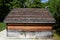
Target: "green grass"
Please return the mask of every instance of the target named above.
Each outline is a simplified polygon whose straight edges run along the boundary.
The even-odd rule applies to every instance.
[[[60,35],[59,35],[55,33],[54,34],[54,38],[53,36],[54,40],[60,40]]]
[[[56,40],[60,40],[60,35],[59,35],[55,33],[54,34],[54,39]]]
[[[1,22],[0,23],[0,31],[4,30],[6,28],[6,24]]]

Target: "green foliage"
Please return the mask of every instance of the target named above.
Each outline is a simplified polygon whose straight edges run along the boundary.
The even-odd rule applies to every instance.
[[[41,1],[39,0],[14,0],[10,1],[4,5],[9,6],[9,9],[18,8],[41,8]]]
[[[53,16],[55,15],[56,11],[56,0],[49,0],[48,5],[48,7]]]
[[[56,23],[57,27],[56,25],[57,29],[56,30],[59,35],[60,33],[60,0],[55,1],[57,2],[56,5],[56,11],[57,9],[56,18]]]
[[[49,3],[49,9],[52,13],[56,20],[56,24],[54,26],[55,31],[56,30],[59,35],[60,33],[60,0],[49,0],[48,5]]]
[[[26,8],[31,8],[34,4],[33,5],[33,0],[26,0],[25,5]]]
[[[37,8],[41,8],[41,0],[33,0],[34,7]]]
[[[6,28],[6,24],[4,23],[0,23],[0,31],[4,30]]]
[[[0,0],[0,6],[2,6],[3,5],[2,0]]]
[[[48,7],[48,3],[46,1],[45,3],[41,3],[41,8],[43,8]]]
[[[11,0],[13,1],[9,1],[11,2],[4,4],[9,7],[10,10],[17,7],[21,7],[20,1],[18,0]]]
[[[32,8],[41,8],[41,1],[39,0],[26,0],[25,5],[25,7]]]

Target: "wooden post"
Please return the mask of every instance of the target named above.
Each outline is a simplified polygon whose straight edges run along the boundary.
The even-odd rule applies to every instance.
[[[8,37],[8,26],[6,26],[6,29],[7,33],[6,31]],[[8,25],[7,23],[6,25]]]

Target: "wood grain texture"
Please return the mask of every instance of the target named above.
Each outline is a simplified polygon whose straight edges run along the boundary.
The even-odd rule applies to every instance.
[[[44,27],[40,26],[8,26],[8,30],[17,30],[28,31],[41,31],[48,30],[52,30],[52,27],[50,26],[42,26]]]

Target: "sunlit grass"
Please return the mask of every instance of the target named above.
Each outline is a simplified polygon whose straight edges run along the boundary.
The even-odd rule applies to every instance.
[[[53,36],[54,40],[60,40],[60,35],[59,35],[55,33],[54,34],[54,38]]]

